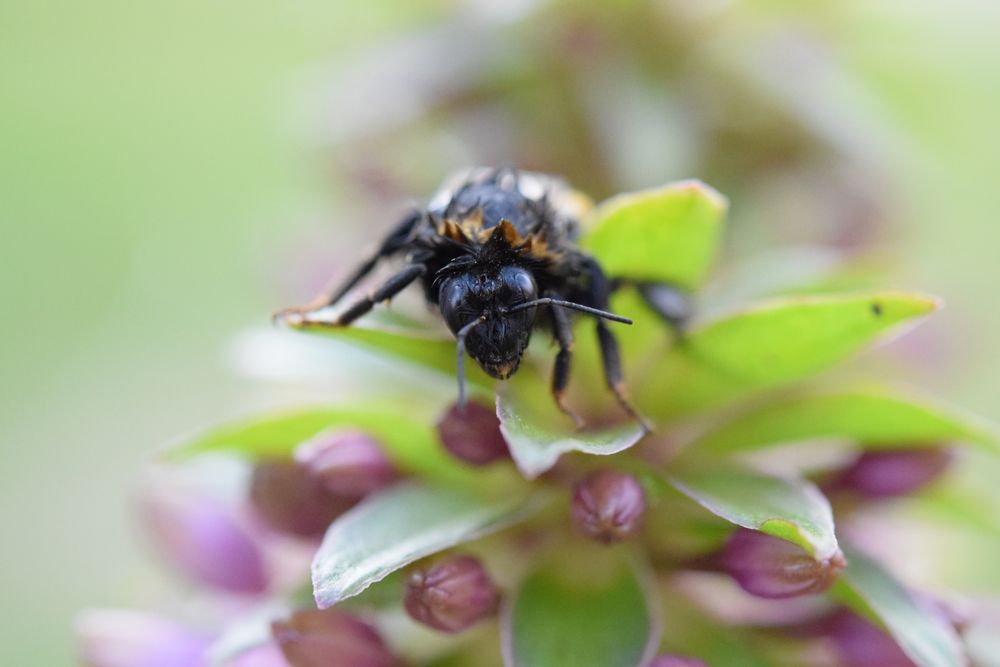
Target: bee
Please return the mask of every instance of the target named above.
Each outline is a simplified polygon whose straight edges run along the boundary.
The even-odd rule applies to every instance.
[[[580,220],[589,207],[589,199],[554,176],[505,168],[475,168],[449,178],[425,207],[410,212],[383,240],[376,251],[341,284],[307,305],[276,312],[275,319],[295,326],[346,327],[380,303],[387,301],[418,280],[430,305],[437,309],[457,341],[458,405],[465,403],[464,360],[466,351],[491,378],[506,379],[516,372],[535,327],[549,328],[558,348],[552,373],[551,390],[558,407],[579,425],[583,423],[567,406],[563,398],[569,381],[573,342],[571,312],[594,317],[606,383],[626,413],[646,425],[630,402],[624,382],[619,347],[609,323],[632,324],[632,320],[608,311],[611,292],[627,281],[607,277],[597,261],[578,247]],[[403,267],[365,297],[344,308],[333,320],[312,318],[313,311],[337,304],[384,259],[402,255],[405,259]],[[671,285],[636,284],[649,306],[669,323],[679,326],[687,316],[687,298]]]

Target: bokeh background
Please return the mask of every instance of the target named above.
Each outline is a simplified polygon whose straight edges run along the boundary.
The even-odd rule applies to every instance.
[[[831,262],[850,265],[857,280],[923,289],[944,296],[949,307],[895,351],[905,378],[1000,421],[998,267],[1000,192],[1000,4],[989,0],[677,0],[570,3],[553,0],[214,1],[56,3],[32,0],[0,0],[0,261],[2,301],[0,463],[0,593],[0,665],[71,665],[70,619],[83,606],[129,606],[172,584],[156,570],[138,537],[129,499],[144,462],[170,438],[274,400],[274,390],[234,368],[249,349],[233,337],[248,327],[264,325],[273,308],[304,300],[388,226],[407,203],[429,192],[449,169],[473,163],[509,163],[561,173],[596,197],[685,177],[701,177],[732,197],[729,257],[750,257],[794,246],[798,251],[768,255],[744,275],[766,278],[777,265],[810,274]],[[1000,594],[998,523],[948,535],[934,583]],[[980,461],[966,472],[970,489],[988,488],[996,467]]]

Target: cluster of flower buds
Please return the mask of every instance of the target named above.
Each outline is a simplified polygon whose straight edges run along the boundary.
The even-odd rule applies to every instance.
[[[723,549],[721,557],[722,566],[745,591],[760,597],[778,599],[820,593],[828,589],[835,581],[838,575],[846,566],[846,561],[839,552],[824,560],[817,559],[793,543],[761,532],[740,528],[730,536]]]

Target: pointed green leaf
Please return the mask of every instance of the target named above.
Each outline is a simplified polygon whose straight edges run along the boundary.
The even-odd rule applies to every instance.
[[[497,412],[501,425],[501,430],[510,450],[514,462],[526,478],[533,479],[550,469],[563,454],[574,451],[595,455],[611,455],[629,448],[635,444],[646,434],[640,423],[632,422],[615,428],[592,432],[586,431],[556,430],[542,424],[523,410],[519,409],[503,394],[497,394]]]
[[[503,500],[486,500],[475,494],[405,483],[369,497],[340,517],[330,526],[312,563],[312,576],[315,598],[321,609],[356,595],[393,572],[419,559],[504,528],[529,516],[539,505],[522,497],[508,497]]]
[[[715,255],[727,207],[726,199],[712,188],[698,181],[683,181],[654,189],[620,195],[612,198],[597,207],[586,224],[589,231],[580,244],[596,257],[608,275],[646,281],[668,282],[690,289],[696,288],[703,280]]]
[[[528,576],[513,600],[505,608],[502,622],[504,662],[507,667],[635,667],[649,660],[657,648],[660,632],[655,601],[649,598],[656,587],[626,564],[597,562],[586,572],[558,563],[540,568]]]
[[[443,331],[434,331],[413,326],[381,323],[378,318],[364,318],[348,326],[328,326],[329,316],[326,308],[309,314],[302,322],[290,322],[289,326],[294,329],[351,343],[380,352],[384,352],[397,358],[432,370],[451,375],[456,372],[456,342]],[[488,387],[493,385],[493,380],[473,364],[467,364],[467,381]]]
[[[353,406],[336,408],[319,407],[274,414],[268,414],[216,428],[168,452],[168,458],[178,458],[207,453],[224,452],[252,459],[291,456],[297,446],[325,430],[332,428],[359,429],[378,439],[388,456],[401,470],[429,478],[453,483],[478,484],[480,478],[472,471],[449,455],[439,443],[430,419],[417,419],[392,406]]]
[[[848,568],[841,574],[841,580],[854,594],[844,596],[845,601],[864,616],[873,616],[882,622],[909,658],[919,667],[964,667],[967,663],[959,638],[950,623],[940,614],[928,608],[880,565],[855,549],[847,548]]]
[[[805,296],[775,299],[715,321],[689,334],[657,362],[650,366],[640,387],[634,392],[641,407],[652,416],[669,417],[692,412],[723,403],[753,391],[797,381],[828,369],[899,327],[928,314],[937,308],[938,302],[927,296],[892,291],[845,295]]]
[[[831,438],[848,439],[869,448],[911,447],[925,445],[938,445],[944,442],[966,442],[979,445],[993,452],[997,452],[997,434],[991,426],[972,416],[928,400],[885,389],[862,389],[849,392],[798,397],[778,402],[739,417],[708,432],[691,445],[692,452],[715,453],[743,452],[808,439]]]
[[[734,469],[708,471],[691,471],[675,475],[670,480],[674,487],[716,515],[739,526],[764,532],[797,544],[818,559],[826,560],[839,551],[830,504],[815,486],[803,480],[770,476]]]

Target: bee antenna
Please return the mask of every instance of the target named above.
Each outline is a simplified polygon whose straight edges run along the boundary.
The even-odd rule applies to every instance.
[[[456,369],[459,387],[457,405],[460,410],[464,409],[466,402],[466,393],[464,368],[465,346],[465,339],[469,332],[486,319],[486,315],[481,316],[463,326],[456,334],[457,340],[457,360]]]
[[[612,313],[573,302],[545,297],[518,304],[507,309],[506,313],[512,313],[532,307],[542,305],[548,305],[551,307],[560,307],[575,310],[589,314],[599,318],[630,325],[633,324],[633,320],[629,318]]]

